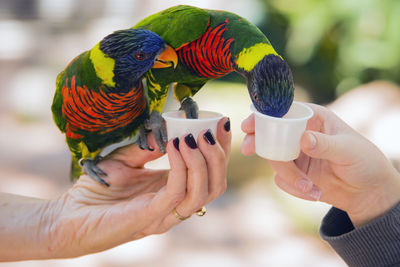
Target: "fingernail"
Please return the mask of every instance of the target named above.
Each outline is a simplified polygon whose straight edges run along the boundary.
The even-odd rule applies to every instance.
[[[175,137],[177,138],[173,139],[173,144],[177,151],[181,151],[179,149],[179,138]]]
[[[308,149],[311,150],[315,148],[316,146],[317,141],[314,135],[310,133],[306,134],[309,136],[307,136],[308,142]]]
[[[319,201],[322,195],[322,191],[316,186],[314,184],[310,193],[310,197],[317,201]]]
[[[195,140],[192,134],[187,134],[189,135],[185,136],[185,143],[192,149],[196,149],[197,147],[197,145]]]
[[[228,132],[229,132],[231,127],[230,123],[230,119],[228,118],[224,125],[224,129]]]
[[[209,129],[203,134],[205,135],[203,135],[206,142],[211,145],[215,145],[215,143],[216,143],[212,133],[210,129]]]
[[[307,179],[303,178],[300,178],[297,182],[296,186],[302,191],[300,192],[308,192],[311,188],[313,185],[311,181]]]

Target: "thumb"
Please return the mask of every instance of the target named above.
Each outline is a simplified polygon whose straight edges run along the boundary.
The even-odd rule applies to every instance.
[[[154,148],[154,151],[144,150],[140,148],[135,144],[129,145],[121,148],[111,155],[113,159],[119,160],[132,167],[141,167],[148,162],[159,158],[165,154],[160,151],[158,146],[152,133],[151,132],[148,136],[147,140],[150,147]]]
[[[348,162],[353,161],[356,156],[354,148],[354,141],[349,136],[345,135],[329,135],[318,132],[312,131],[307,131],[302,135],[300,143],[301,150],[310,157],[328,160],[333,162],[342,164]]]

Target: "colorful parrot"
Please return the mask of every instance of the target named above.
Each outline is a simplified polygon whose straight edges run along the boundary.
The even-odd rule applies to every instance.
[[[107,175],[96,165],[100,158],[99,154],[103,148],[131,137],[139,132],[139,138],[145,138],[145,123],[149,123],[149,112],[146,94],[142,82],[143,75],[151,68],[174,68],[177,63],[177,56],[174,50],[163,41],[157,34],[145,29],[128,29],[115,32],[107,36],[90,50],[79,55],[57,76],[56,89],[52,106],[53,117],[56,124],[61,131],[66,134],[66,140],[72,155],[71,178],[78,178],[83,171],[89,174],[94,179],[107,186],[110,185],[101,176]]]
[[[139,22],[133,28],[147,29],[158,34],[167,44],[174,48],[178,56],[178,64],[176,69],[150,69],[145,75],[148,88],[149,102],[149,112],[153,118],[160,118],[157,114],[161,112],[166,99],[170,84],[174,84],[174,92],[188,118],[197,118],[198,107],[191,97],[209,80],[223,76],[234,71],[246,77],[248,90],[252,101],[257,110],[265,114],[281,118],[288,110],[293,100],[294,87],[291,71],[287,63],[276,52],[265,35],[254,25],[245,19],[231,12],[204,9],[183,5],[179,5],[152,15]],[[164,137],[157,133],[155,134],[158,145],[162,147]],[[157,123],[162,124],[162,119]],[[146,148],[146,143],[141,145]]]

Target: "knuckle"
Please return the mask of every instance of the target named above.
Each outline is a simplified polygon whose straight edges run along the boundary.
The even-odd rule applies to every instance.
[[[212,160],[210,160],[211,163],[216,166],[225,166],[226,160],[225,154],[222,150],[218,150],[218,152],[212,154]]]
[[[202,159],[194,161],[188,163],[187,169],[189,177],[191,175],[198,177],[206,177],[209,166],[207,164],[208,161],[204,160],[205,159]]]
[[[205,195],[200,198],[202,199],[195,199],[191,201],[191,206],[194,207],[194,210],[197,210],[203,206],[206,202],[207,196]]]
[[[185,196],[186,196],[185,192],[181,192],[179,193],[175,193],[170,196],[171,203],[175,206],[184,200]]]
[[[329,154],[332,150],[335,151],[335,144],[332,142],[328,142],[325,140],[323,140],[319,139],[319,147],[318,145],[319,154],[324,155],[325,155]]]
[[[227,182],[225,178],[220,188],[220,190],[218,196],[219,196],[225,193],[227,188]]]
[[[280,176],[276,174],[274,177],[274,181],[275,185],[277,185],[279,188],[281,184],[281,177]]]
[[[227,186],[225,185],[220,186],[218,189],[217,188],[213,194],[211,194],[211,199],[213,200],[219,197],[225,193],[226,191]]]
[[[216,161],[221,164],[225,163],[226,159],[225,153],[221,150],[220,149],[219,153],[216,153]]]

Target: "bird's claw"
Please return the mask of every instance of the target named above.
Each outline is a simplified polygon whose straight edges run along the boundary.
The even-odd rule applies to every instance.
[[[142,150],[147,149],[145,150],[153,151],[154,149],[149,146],[147,140],[147,133],[151,131],[147,130],[146,129],[144,125],[141,125],[139,129],[138,138],[136,142],[136,143]]]
[[[183,110],[185,113],[187,118],[192,119],[197,119],[198,117],[198,111],[199,109],[197,103],[190,97],[186,97],[181,101],[181,105],[180,110]]]
[[[97,164],[101,159],[101,157],[96,157],[94,160],[90,159],[83,159],[81,162],[82,166],[82,170],[92,178],[102,184],[108,187],[111,185],[108,183],[102,178],[99,176],[107,176],[107,175],[102,169],[97,166]]]
[[[166,151],[164,143],[167,143],[168,141],[167,135],[164,124],[164,121],[161,115],[157,111],[153,111],[148,119],[145,121],[144,126],[140,127],[138,136],[137,145],[142,149],[146,149],[151,151],[155,150],[149,146],[147,142],[147,133],[152,131],[157,144],[159,146],[161,153],[166,153]]]

